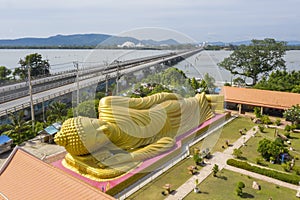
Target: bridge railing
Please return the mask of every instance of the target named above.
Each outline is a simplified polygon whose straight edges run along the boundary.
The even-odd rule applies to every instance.
[[[80,85],[80,89],[100,82],[105,81],[105,73],[101,72],[96,73],[92,68],[86,77],[81,76]],[[170,54],[166,57],[161,58],[161,60],[155,60],[149,63],[149,66],[152,62],[152,65],[163,63],[170,60],[175,59],[178,61],[177,57],[188,57],[202,50],[200,49],[192,51],[184,52],[174,54]],[[74,86],[69,88],[65,88],[62,90],[43,97],[39,98],[33,100],[33,104],[37,104],[54,98],[71,92],[77,89],[74,83]],[[6,115],[10,112],[15,112],[30,106],[29,97],[26,102],[8,109],[0,111],[0,116]],[[134,63],[127,66],[127,68],[121,68],[120,71],[124,70],[124,73],[127,73],[142,69],[142,68],[147,66],[147,62],[143,62],[139,64]],[[41,86],[39,89],[34,88],[33,92],[36,93],[47,90],[62,86],[62,83],[54,82],[53,84]],[[16,93],[11,95],[0,96],[0,102],[9,101],[16,99],[14,95],[19,95],[28,96],[28,91],[21,91],[20,93]],[[115,78],[117,75],[117,70],[115,70],[110,72],[110,78]],[[71,85],[74,81],[65,80],[65,83],[63,80],[63,85]],[[89,81],[85,81],[88,77]],[[142,67],[135,67],[140,65]]]

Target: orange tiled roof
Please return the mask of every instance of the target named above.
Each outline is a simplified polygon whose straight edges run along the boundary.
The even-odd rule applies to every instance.
[[[69,199],[73,200],[82,199],[95,199],[112,200],[114,198],[102,192],[82,181],[73,177],[59,169],[56,168],[42,161],[23,150],[17,147],[16,147],[0,171],[0,192],[9,199]]]
[[[300,104],[300,94],[295,93],[281,92],[277,91],[261,90],[257,89],[243,88],[224,86],[222,89],[221,94],[225,96],[224,97],[225,101],[228,102],[238,103],[250,105],[267,107],[272,108],[283,109],[287,109],[291,107],[293,105]]]

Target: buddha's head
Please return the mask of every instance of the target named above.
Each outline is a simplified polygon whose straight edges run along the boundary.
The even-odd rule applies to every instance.
[[[88,154],[100,148],[104,145],[109,141],[103,131],[102,131],[105,126],[99,119],[95,119],[86,117],[77,117],[75,118],[71,118],[65,121],[62,126],[61,130],[56,134],[54,139],[55,143],[61,146],[64,146],[67,152],[73,155],[83,155]]]

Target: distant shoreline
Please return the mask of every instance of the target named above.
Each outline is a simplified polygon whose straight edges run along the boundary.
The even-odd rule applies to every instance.
[[[102,47],[92,46],[55,46],[0,46],[0,49],[111,49],[115,50],[116,49],[125,50],[129,49],[127,50],[166,50],[169,48],[165,48],[147,47],[141,47],[129,48],[111,47],[106,47],[100,46]],[[172,50],[172,48],[170,48],[168,49]]]
[[[72,49],[76,50],[76,49],[80,50],[91,49],[103,49],[122,50],[174,50],[187,49],[191,48],[191,46],[177,45],[176,46],[172,46],[166,47],[167,46],[161,47],[126,47],[108,46],[103,46],[99,47],[95,46],[0,46],[0,49],[17,49],[15,50],[22,49],[46,49],[44,50],[50,49],[48,50],[55,49],[60,50],[67,49],[72,50]],[[205,50],[216,51],[224,51],[222,50],[232,51],[232,49],[228,49],[227,47],[214,45],[209,45],[211,46],[205,47]],[[290,45],[286,48],[287,51],[294,50],[300,50],[300,46]]]

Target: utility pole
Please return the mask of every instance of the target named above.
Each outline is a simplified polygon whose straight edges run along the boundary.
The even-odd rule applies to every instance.
[[[108,96],[108,85],[109,77],[108,73],[105,77],[106,79],[106,83],[105,96]]]
[[[116,95],[118,95],[119,91],[118,92],[119,88],[119,74],[120,76],[119,71],[119,62],[117,65],[117,71],[116,84]]]
[[[116,80],[117,84],[116,95],[118,95],[119,91],[119,65],[117,68],[117,79]]]
[[[77,60],[76,62],[73,62],[74,66],[76,69],[76,83],[77,87],[76,98],[76,105],[78,108],[79,102],[79,68]],[[78,117],[78,111],[76,108],[76,114]]]
[[[28,75],[29,89],[30,101],[31,113],[32,127],[33,132],[34,130],[35,121],[34,110],[33,100],[32,91],[31,75],[31,67],[27,64]]]

